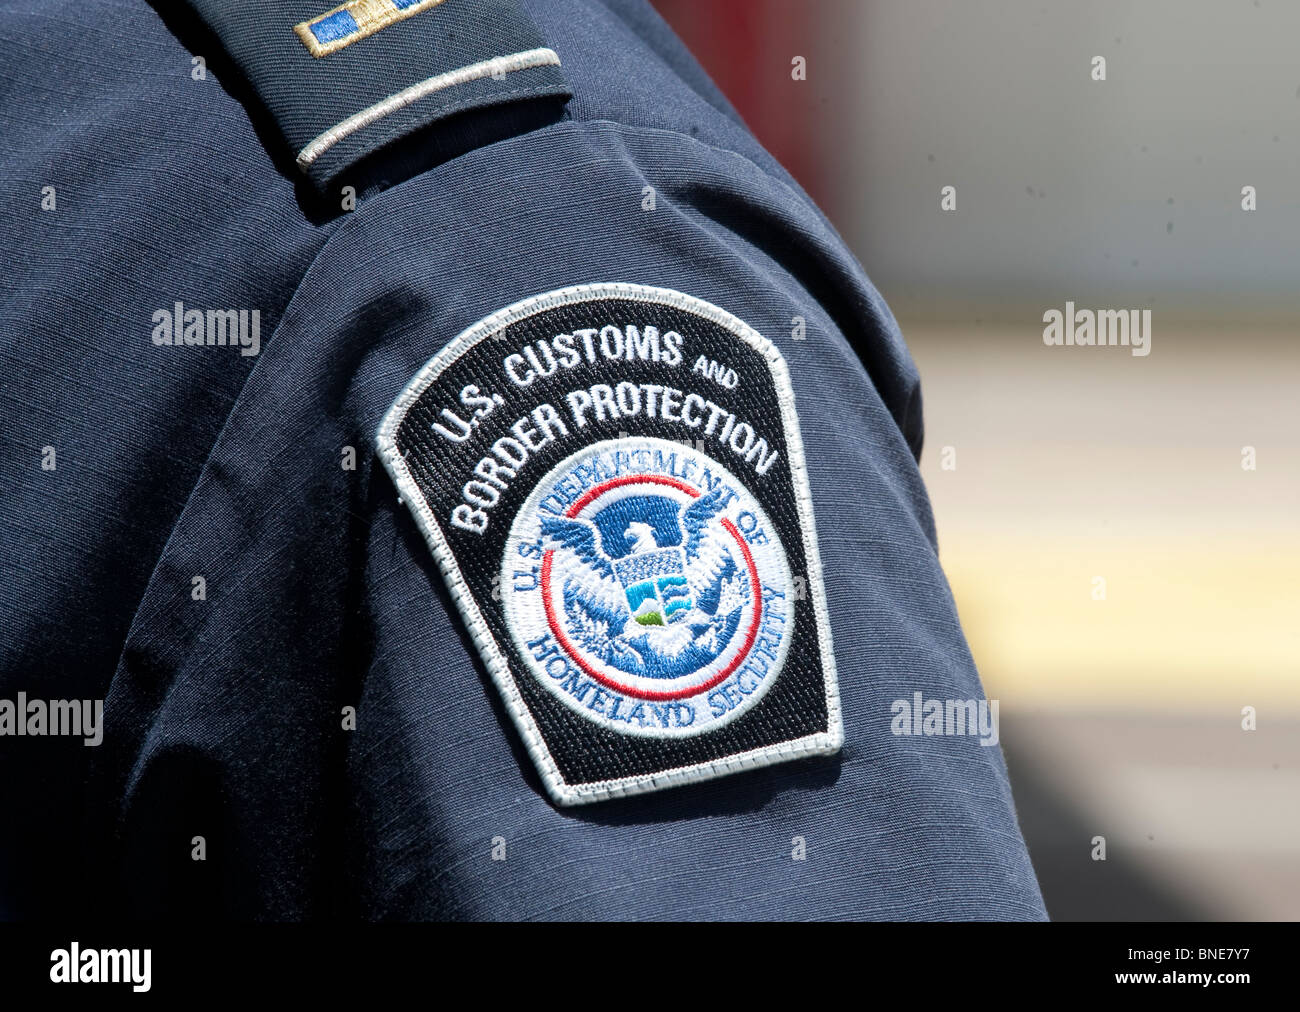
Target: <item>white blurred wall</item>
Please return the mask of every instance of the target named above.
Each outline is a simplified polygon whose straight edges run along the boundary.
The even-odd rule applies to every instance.
[[[1249,310],[1300,312],[1300,4],[1291,0],[1036,0],[868,0],[854,5],[824,1],[806,6],[823,17],[835,75],[846,93],[833,103],[845,121],[826,146],[834,216],[877,284],[894,303],[932,309],[951,302],[1064,298],[1174,308],[1206,303]],[[941,212],[938,193],[945,184],[957,187],[957,211]],[[1239,209],[1244,184],[1257,187],[1259,209],[1252,214]],[[1091,80],[1091,60],[1096,54],[1107,58],[1107,81]]]

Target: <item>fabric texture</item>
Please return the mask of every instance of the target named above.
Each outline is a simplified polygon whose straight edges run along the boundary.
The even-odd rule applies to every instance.
[[[892,700],[983,698],[937,556],[933,521],[916,462],[921,444],[919,381],[891,314],[829,223],[753,138],[656,15],[640,1],[533,0],[524,6],[573,91],[561,121],[483,138],[464,120],[459,155],[419,160],[367,191],[354,212],[323,214],[265,136],[233,67],[194,81],[188,44],[147,5],[32,2],[12,4],[0,30],[0,162],[10,209],[0,226],[7,281],[0,299],[0,622],[0,697],[106,698],[104,742],[0,737],[0,916],[29,917],[93,911],[186,917],[427,919],[1037,919],[1045,916],[999,752],[970,737],[892,735]],[[643,796],[561,810],[548,800],[412,519],[372,450],[380,419],[422,364],[463,329],[514,301],[568,286],[612,281],[672,288],[726,309],[777,344],[789,365],[809,469],[847,740],[842,752]],[[153,314],[177,302],[204,309],[260,310],[261,351],[153,343]],[[324,61],[384,41],[390,27]],[[42,210],[42,188],[55,187],[57,209]],[[57,449],[57,468],[41,469],[43,447]],[[805,318],[806,339],[791,338],[792,318]],[[344,729],[343,707],[356,707],[356,730]]]
[[[570,94],[554,53],[546,48],[527,14],[515,0],[459,0],[431,5],[400,4],[390,0],[366,0],[326,16],[332,5],[298,0],[264,0],[256,4],[230,3],[225,0],[191,0],[189,5],[215,37],[212,41],[232,60],[272,120],[287,150],[315,184],[324,187],[370,153],[427,125],[458,113],[505,103],[515,106]],[[313,54],[303,37],[327,47]],[[462,75],[453,88],[445,84]],[[532,59],[510,61],[529,53]],[[367,125],[356,128],[358,117]]]

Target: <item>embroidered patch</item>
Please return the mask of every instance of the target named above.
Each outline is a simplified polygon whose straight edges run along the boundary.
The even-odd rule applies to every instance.
[[[444,0],[351,0],[314,19],[294,25],[294,31],[315,58],[320,58],[376,33],[383,28],[444,2]]]
[[[386,415],[377,438],[380,455],[426,538],[490,673],[553,799],[567,805],[639,793],[839,749],[842,734],[831,641],[802,448],[787,369],[774,345],[726,311],[680,292],[625,284],[579,286],[538,296],[498,312],[462,333],[424,366]]]

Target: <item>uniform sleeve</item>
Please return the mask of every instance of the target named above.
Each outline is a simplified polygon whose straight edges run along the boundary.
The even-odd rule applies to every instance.
[[[789,183],[744,157],[672,131],[567,121],[468,153],[368,200],[333,233],[263,349],[158,564],[131,631],[106,714],[111,739],[122,741],[113,861],[130,870],[141,909],[185,909],[204,897],[238,916],[502,919],[1039,919],[1045,914],[1015,817],[1000,749],[985,736],[922,735],[897,702],[984,700],[937,557],[931,515],[916,463],[921,440],[917,377],[890,314],[825,220]],[[175,861],[170,841],[200,823],[219,844],[202,881]],[[374,440],[404,396],[407,428],[379,442],[412,484],[397,484]],[[196,571],[207,575],[208,607],[178,610],[175,596]],[[563,787],[609,780],[640,787],[577,798]],[[763,481],[787,469],[793,498],[764,498]],[[479,518],[502,539],[472,558]],[[771,675],[756,702],[744,690],[743,671]],[[708,775],[661,776],[688,767]]]

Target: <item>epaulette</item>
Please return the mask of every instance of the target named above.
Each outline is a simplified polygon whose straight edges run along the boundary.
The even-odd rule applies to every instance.
[[[334,7],[310,0],[268,0],[254,4],[214,0],[190,0],[189,7],[218,40],[277,126],[287,150],[282,153],[320,190],[389,152],[409,164],[411,140],[420,140],[423,162],[440,161],[474,143],[475,129],[466,129],[465,113],[484,124],[483,142],[536,126],[540,117],[557,118],[570,94],[556,52],[547,47],[518,0],[353,0]]]

